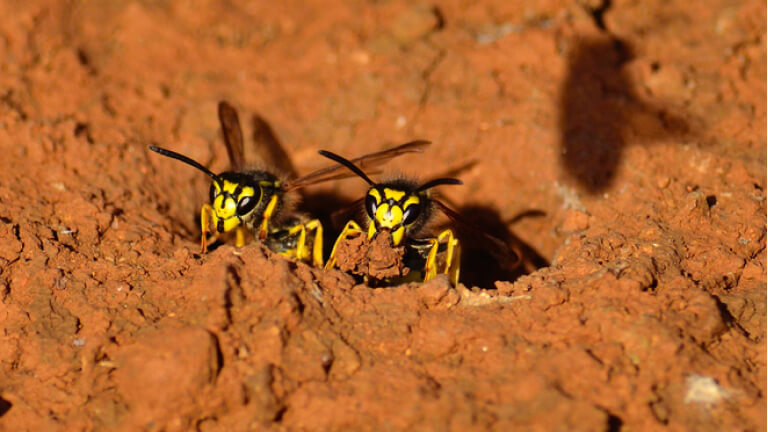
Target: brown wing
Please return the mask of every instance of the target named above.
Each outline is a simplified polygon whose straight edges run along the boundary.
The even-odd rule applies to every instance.
[[[483,244],[487,245],[489,251],[506,269],[512,270],[522,263],[522,255],[504,241],[488,233],[474,224],[467,220],[458,213],[439,200],[433,198],[432,201],[446,216],[458,225],[462,229],[467,230],[478,236],[483,240]]]
[[[288,178],[295,178],[297,174],[293,165],[289,157],[270,125],[263,117],[258,114],[254,114],[252,119],[253,127],[253,140],[254,146],[259,156],[265,167],[279,170],[279,174],[281,174]]]
[[[410,153],[421,153],[431,142],[423,140],[416,140],[388,149],[372,153],[349,160],[363,170],[366,171],[381,165],[396,157]],[[321,169],[291,181],[286,187],[287,190],[294,190],[311,185],[333,180],[355,177],[357,175],[339,163],[331,166]]]
[[[253,115],[253,144],[255,152],[249,155],[245,153],[243,136],[238,114],[235,108],[225,101],[221,101],[218,107],[219,117],[231,165],[231,171],[241,171],[250,164],[258,160],[263,168],[275,170],[289,178],[294,178],[296,174],[290,159],[278,140],[272,129],[266,120],[258,114]]]
[[[335,211],[330,215],[331,227],[339,229],[345,225],[350,220],[356,220],[363,212],[363,205],[366,198],[363,197],[343,208]]]
[[[218,105],[218,112],[221,125],[222,131],[230,161],[231,171],[241,171],[245,165],[245,160],[243,144],[243,138],[241,126],[239,120],[238,114],[235,108],[225,101],[221,101]]]

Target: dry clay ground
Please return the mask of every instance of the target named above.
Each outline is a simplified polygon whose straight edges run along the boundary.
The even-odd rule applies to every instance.
[[[766,426],[766,8],[764,2],[556,1],[520,2],[299,2],[277,5],[206,1],[82,2],[0,2],[0,349],[0,430],[622,430],[764,430]],[[227,164],[215,112],[219,99],[230,100],[247,120],[256,112],[266,117],[302,173],[325,164],[315,152],[322,147],[351,157],[419,137],[435,142],[426,153],[393,161],[391,167],[426,179],[454,172],[466,185],[443,188],[446,200],[465,215],[525,253],[524,272],[498,268],[479,245],[465,250],[464,284],[452,289],[441,277],[429,283],[371,289],[340,272],[319,270],[275,256],[254,244],[237,250],[229,244],[200,256],[196,215],[207,194],[208,180],[197,171],[147,151],[147,144],[164,145],[222,171]],[[364,182],[350,179],[307,191],[307,209],[326,214],[362,195]]]

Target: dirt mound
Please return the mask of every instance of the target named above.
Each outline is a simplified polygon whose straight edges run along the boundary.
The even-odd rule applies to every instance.
[[[358,233],[340,241],[337,246],[336,255],[338,260],[337,268],[348,273],[364,276],[369,276],[376,279],[398,278],[407,275],[411,270],[403,264],[406,251],[405,246],[393,247],[390,234],[383,230],[382,234],[369,241],[364,233]]]
[[[272,4],[174,1],[125,3],[0,2],[1,103],[0,107],[0,430],[609,430],[760,430],[766,428],[766,6],[760,2],[553,2],[525,5],[494,0],[476,4],[307,2]],[[269,124],[302,174],[328,164],[316,151],[322,148],[351,157],[417,138],[434,142],[424,154],[403,156],[386,168],[424,178],[458,176],[466,185],[444,189],[442,199],[462,215],[522,253],[523,265],[505,269],[472,232],[462,234],[462,283],[453,288],[444,275],[427,282],[372,289],[340,271],[326,271],[282,258],[253,243],[237,250],[230,241],[199,255],[199,215],[210,181],[197,171],[146,150],[151,143],[186,154],[218,173],[228,167],[215,109],[222,98],[238,107],[250,143],[257,114]],[[301,209],[326,220],[327,244],[333,241],[332,214],[363,196],[366,185],[357,178],[307,189]]]

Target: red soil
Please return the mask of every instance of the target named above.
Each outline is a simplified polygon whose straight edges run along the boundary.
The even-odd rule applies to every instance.
[[[494,0],[483,2],[278,2],[157,1],[149,2],[0,2],[0,89],[0,430],[663,430],[764,430],[766,426],[766,9],[765,2],[555,1],[523,4]],[[302,174],[328,163],[316,153],[321,147],[350,157],[417,138],[435,143],[424,154],[399,158],[390,167],[426,179],[450,174],[460,177],[466,185],[440,189],[446,200],[466,218],[522,251],[524,265],[511,272],[465,235],[463,283],[453,289],[445,278],[380,289],[355,284],[352,276],[293,263],[253,243],[238,250],[228,243],[200,256],[198,216],[210,181],[201,173],[146,150],[151,143],[186,154],[218,172],[228,167],[215,108],[223,98],[237,106],[243,119],[263,115]],[[359,198],[366,188],[361,180],[345,180],[308,189],[303,210],[323,217]]]

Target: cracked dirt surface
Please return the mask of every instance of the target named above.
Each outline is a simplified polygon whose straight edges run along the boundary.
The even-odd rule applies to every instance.
[[[0,430],[661,430],[764,430],[766,426],[766,8],[763,2],[584,1],[520,5],[513,2],[300,2],[275,5],[207,1],[85,2],[0,2],[0,90]],[[506,271],[470,236],[465,237],[463,284],[453,289],[444,279],[372,290],[342,272],[316,269],[278,257],[253,243],[238,250],[227,243],[201,257],[197,216],[209,190],[205,175],[147,151],[147,144],[164,145],[221,172],[227,164],[215,111],[218,100],[230,100],[247,120],[257,113],[265,117],[302,173],[324,165],[321,147],[350,157],[421,137],[435,143],[423,154],[392,161],[391,169],[427,178],[455,174],[466,183],[440,192],[465,217],[524,252],[524,271]],[[303,209],[326,215],[362,196],[365,183],[349,179],[308,190]]]

